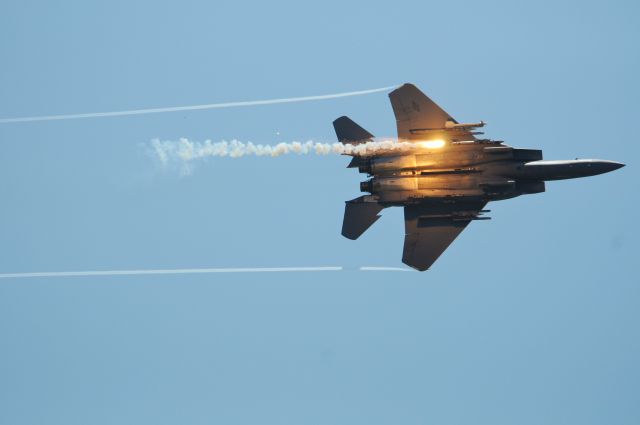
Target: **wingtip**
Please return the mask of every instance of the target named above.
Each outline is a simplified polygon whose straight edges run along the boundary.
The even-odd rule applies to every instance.
[[[421,272],[427,271],[430,269],[430,265],[428,266],[421,265],[417,264],[412,264],[407,261],[408,260],[403,259],[403,261],[401,261],[412,269]]]

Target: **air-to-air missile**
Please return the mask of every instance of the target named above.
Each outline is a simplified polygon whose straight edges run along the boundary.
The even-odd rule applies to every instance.
[[[403,263],[421,271],[428,269],[472,220],[487,220],[485,205],[489,202],[545,191],[545,181],[591,176],[608,172],[621,168],[624,164],[612,161],[589,159],[563,160],[543,160],[542,150],[513,148],[500,141],[476,138],[482,134],[476,130],[486,125],[483,121],[476,123],[459,123],[413,85],[405,84],[389,94],[397,124],[398,142],[409,148],[401,150],[381,150],[369,155],[354,155],[348,167],[355,168],[371,177],[360,184],[360,190],[368,194],[346,202],[342,235],[350,239],[358,239],[379,217],[382,209],[393,206],[404,206],[405,232]],[[374,141],[374,136],[344,115],[333,122],[339,142],[355,145]]]

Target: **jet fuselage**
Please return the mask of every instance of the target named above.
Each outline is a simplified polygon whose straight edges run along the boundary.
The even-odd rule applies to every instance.
[[[619,162],[589,159],[553,161],[543,160],[541,150],[513,148],[498,141],[477,138],[477,129],[484,126],[485,122],[459,123],[450,115],[412,84],[405,84],[388,94],[396,120],[399,145],[384,144],[385,150],[376,150],[362,155],[354,154],[348,166],[368,175],[369,179],[360,184],[361,191],[371,193],[346,201],[342,232],[346,238],[357,239],[380,218],[380,213],[385,207],[400,206],[404,208],[405,234],[402,262],[418,270],[427,270],[467,226],[473,220],[487,220],[485,207],[488,202],[516,197],[521,195],[545,192],[545,181],[583,177],[605,173],[624,166]],[[343,116],[333,122],[338,140],[345,145],[357,146],[375,141],[373,135],[347,117]]]
[[[421,148],[395,155],[381,156],[363,160],[359,167],[360,172],[369,174],[373,178],[361,183],[361,191],[370,193],[376,197],[379,203],[389,205],[404,205],[408,203],[418,203],[425,199],[440,198],[471,199],[488,201],[512,198],[520,195],[545,192],[544,181],[583,177],[600,174],[620,168],[623,164],[611,161],[584,159],[557,161],[544,161],[540,150],[516,149],[496,141],[473,141],[471,142],[453,142],[437,148]]]

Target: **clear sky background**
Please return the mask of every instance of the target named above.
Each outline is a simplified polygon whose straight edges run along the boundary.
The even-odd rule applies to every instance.
[[[0,424],[541,424],[636,424],[640,422],[640,281],[638,277],[639,145],[640,6],[636,1],[424,2],[304,2],[4,1],[0,7],[0,117],[78,113],[323,94],[413,82],[460,121],[488,121],[487,135],[518,147],[544,149],[545,159],[597,158],[624,161],[628,167],[606,175],[548,184],[546,193],[491,204],[493,221],[473,223],[427,273],[361,272],[359,266],[401,266],[403,226],[401,209],[391,209],[357,242],[340,236],[344,202],[357,196],[360,177],[341,156],[217,159],[200,164],[189,178],[161,167],[144,149],[152,138],[231,139],[267,143],[307,139],[335,141],[331,120],[346,113],[377,136],[394,136],[395,123],[386,94],[309,103],[126,117],[0,125],[0,273],[48,271],[206,267],[345,266],[345,271],[328,273],[50,278],[0,281]]]

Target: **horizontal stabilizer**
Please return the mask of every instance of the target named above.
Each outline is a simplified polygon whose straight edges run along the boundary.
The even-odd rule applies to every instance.
[[[374,136],[346,116],[343,116],[333,121],[333,125],[338,139],[342,144],[357,144],[369,142],[374,138]]]
[[[347,168],[358,168],[366,163],[361,157],[356,156],[355,155],[347,166]]]
[[[381,217],[378,213],[385,208],[370,198],[372,196],[363,196],[346,202],[342,231],[342,235],[349,239],[354,240],[358,238]]]

